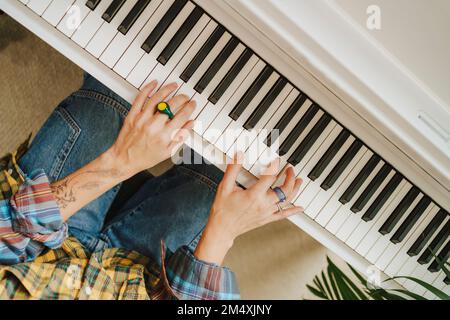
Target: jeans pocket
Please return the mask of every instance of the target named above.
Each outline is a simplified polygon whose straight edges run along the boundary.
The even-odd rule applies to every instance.
[[[20,166],[24,172],[28,174],[35,169],[43,169],[49,177],[50,181],[54,181],[60,178],[61,173],[65,163],[73,148],[81,132],[81,128],[72,116],[66,111],[65,106],[69,104],[72,98],[70,97],[58,106],[43,125],[34,139],[29,149],[20,161]]]

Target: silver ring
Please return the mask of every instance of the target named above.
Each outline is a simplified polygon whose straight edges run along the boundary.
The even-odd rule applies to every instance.
[[[280,187],[276,187],[272,189],[276,194],[278,198],[280,203],[281,203],[285,202],[287,198],[285,194],[281,188]]]
[[[280,215],[283,211],[283,207],[282,209],[281,205],[280,202],[276,203],[278,209],[278,213],[280,213]]]

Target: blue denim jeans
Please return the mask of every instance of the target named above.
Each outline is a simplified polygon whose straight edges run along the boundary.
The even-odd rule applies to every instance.
[[[217,186],[223,175],[221,171],[212,165],[181,164],[174,167],[161,176],[148,178],[142,185],[106,223],[105,218],[119,190],[120,185],[113,188],[80,210],[68,220],[69,233],[77,238],[89,252],[94,252],[110,247],[119,247],[136,251],[158,262],[160,261],[160,241],[164,240],[168,249],[172,251],[185,244],[194,249],[206,223]],[[28,151],[19,162],[24,173],[29,173],[38,168],[44,169],[51,181],[59,180],[87,164],[109,148],[114,142],[130,107],[128,103],[92,77],[86,74],[82,88],[63,101],[54,111],[35,137]]]

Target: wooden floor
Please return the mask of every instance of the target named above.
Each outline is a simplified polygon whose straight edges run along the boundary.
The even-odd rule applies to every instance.
[[[23,28],[5,14],[0,17],[0,155],[15,148],[31,132],[35,133],[59,102],[81,85],[83,71],[69,61],[32,34]],[[237,274],[243,299],[291,299],[312,298],[307,294],[305,285],[311,282],[312,278],[325,266],[326,255],[330,255],[339,263],[339,259],[299,229],[286,220],[266,226],[242,236],[238,239],[226,258],[225,264]]]

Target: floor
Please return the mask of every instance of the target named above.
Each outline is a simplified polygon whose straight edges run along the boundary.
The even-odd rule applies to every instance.
[[[6,15],[0,15],[0,97],[0,154],[12,150],[31,132],[36,133],[54,107],[65,97],[80,86],[82,79],[82,70],[58,53]],[[338,258],[317,242],[288,221],[282,221],[258,229],[241,236],[227,255],[225,264],[233,269],[238,277],[243,299],[290,299],[313,298],[306,290],[306,284],[311,283],[314,276],[325,267],[327,254],[342,264]]]

